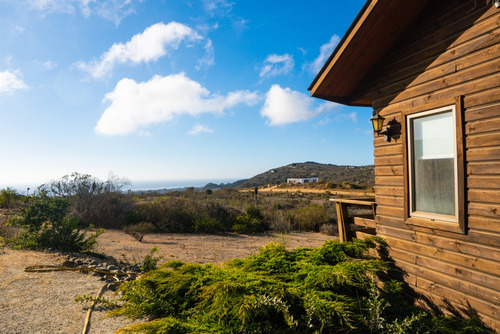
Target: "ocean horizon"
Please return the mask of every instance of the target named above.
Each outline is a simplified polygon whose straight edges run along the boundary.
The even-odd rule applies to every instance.
[[[187,179],[185,180],[142,180],[138,181],[130,180],[128,184],[123,188],[123,191],[142,191],[166,189],[173,189],[191,187],[202,187],[209,183],[221,184],[222,183],[231,183],[240,179]],[[8,187],[17,190],[18,193],[24,195],[33,194],[39,186],[43,184],[34,182],[8,183],[0,183],[0,190]]]
[[[210,183],[218,184],[225,183],[232,183],[240,179],[191,179],[189,180],[162,180],[140,181],[131,181],[131,183],[124,188],[124,190],[141,191],[167,189],[171,189],[191,187],[202,187]]]

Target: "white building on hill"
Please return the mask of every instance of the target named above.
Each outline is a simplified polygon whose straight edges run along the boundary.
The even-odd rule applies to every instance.
[[[318,182],[319,179],[317,178],[287,178],[287,182],[288,184],[293,183],[298,183],[302,184],[307,183],[313,183]]]

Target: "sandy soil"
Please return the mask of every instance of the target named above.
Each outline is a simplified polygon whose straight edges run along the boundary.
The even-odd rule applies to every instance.
[[[0,333],[5,334],[63,333],[68,334],[82,332],[86,311],[82,305],[74,302],[75,297],[86,294],[95,296],[104,284],[99,277],[75,272],[25,273],[24,268],[31,265],[52,264],[61,264],[64,260],[63,255],[28,251],[16,251],[5,249],[0,251]],[[156,234],[147,235],[141,243],[121,231],[109,230],[99,237],[98,251],[114,257],[118,260],[125,258],[131,262],[144,256],[155,246],[159,248],[159,253],[165,255],[165,260],[172,259],[197,263],[220,263],[236,257],[243,257],[256,253],[260,247],[272,241],[284,243],[289,249],[300,247],[313,247],[322,245],[325,240],[334,238],[315,233],[295,233],[287,235],[212,235]],[[105,311],[97,310],[92,313],[91,322],[88,333],[112,333],[130,323],[124,318],[104,318]],[[105,296],[112,297],[112,292],[107,291]]]
[[[159,253],[165,255],[165,260],[177,260],[196,263],[221,263],[234,258],[242,258],[256,253],[261,247],[270,242],[280,242],[290,249],[301,247],[319,247],[328,239],[335,238],[317,233],[306,232],[286,234],[268,234],[248,235],[226,234],[217,235],[169,234],[150,234],[145,236],[142,243],[121,231],[117,230],[109,230],[98,238],[98,244],[97,251],[114,257],[118,260],[126,259],[130,262],[142,258],[149,253],[152,247],[158,247]]]
[[[63,259],[60,255],[28,251],[14,251],[9,249],[0,252],[0,333],[9,334],[82,333],[87,311],[82,304],[76,303],[74,299],[85,294],[96,296],[104,283],[98,277],[76,272],[63,272],[29,273],[24,272],[24,268],[31,265],[52,264],[62,264]],[[92,314],[89,333],[112,333],[130,323],[124,318],[111,318],[103,319],[105,311],[96,309]],[[104,297],[113,297],[113,292],[107,291]]]
[[[328,189],[307,188],[303,187],[292,187],[280,188],[276,186],[265,188],[258,188],[259,193],[266,193],[270,192],[279,193],[295,193],[299,191],[302,193],[324,193],[328,192],[333,196],[338,195],[354,197],[373,197],[375,192],[371,189],[362,190],[352,189],[353,190],[345,189],[340,190]]]

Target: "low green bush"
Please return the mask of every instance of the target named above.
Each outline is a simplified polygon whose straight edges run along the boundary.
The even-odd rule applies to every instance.
[[[66,251],[83,252],[92,250],[95,246],[97,242],[97,237],[105,231],[100,229],[93,234],[87,236],[88,228],[82,233],[78,228],[78,220],[67,216],[70,204],[69,200],[62,198],[54,198],[42,195],[37,197],[33,197],[28,207],[21,209],[21,213],[11,219],[10,223],[23,229],[24,230],[15,237],[8,240],[7,243],[15,248],[44,249],[50,248],[62,251]]]
[[[222,223],[218,220],[215,218],[208,216],[203,216],[196,219],[195,218],[194,225],[194,231],[198,233],[214,233],[224,231],[224,227]]]
[[[14,189],[7,187],[8,188],[1,189],[0,192],[0,208],[10,208],[15,205],[21,202],[21,198],[22,196],[18,194],[18,192]]]
[[[262,232],[267,231],[268,227],[265,221],[263,214],[258,207],[250,206],[246,210],[246,214],[237,216],[235,224],[230,228],[235,232],[239,234],[249,234]]]
[[[155,255],[159,252],[157,247],[153,247],[150,251],[150,253],[146,255],[143,259],[134,264],[138,265],[141,271],[146,272],[158,269],[158,262],[162,260],[164,256],[163,254],[157,255]]]
[[[288,252],[283,245],[270,243],[257,254],[244,259],[236,259],[219,266],[211,264],[201,265],[172,261],[132,282],[122,284],[120,291],[122,295],[119,307],[109,313],[137,319],[147,317],[155,320],[131,325],[117,332],[122,333],[283,333],[482,333],[484,328],[476,319],[459,319],[448,317],[436,317],[416,307],[403,296],[402,283],[394,281],[386,282],[382,289],[377,288],[374,277],[379,273],[389,270],[389,265],[384,261],[365,257],[365,253],[370,249],[385,246],[384,240],[374,237],[362,241],[356,240],[351,243],[341,243],[337,241],[328,241],[318,249],[300,248]]]

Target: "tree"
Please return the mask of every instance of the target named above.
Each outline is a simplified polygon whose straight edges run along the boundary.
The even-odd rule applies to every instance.
[[[120,191],[129,182],[112,174],[106,181],[102,181],[88,174],[75,173],[63,176],[60,180],[56,180],[38,187],[39,192],[48,196],[71,199],[70,216],[77,218],[83,225],[92,225],[111,228],[119,228],[125,223],[127,214],[131,211],[133,206],[130,197]]]

